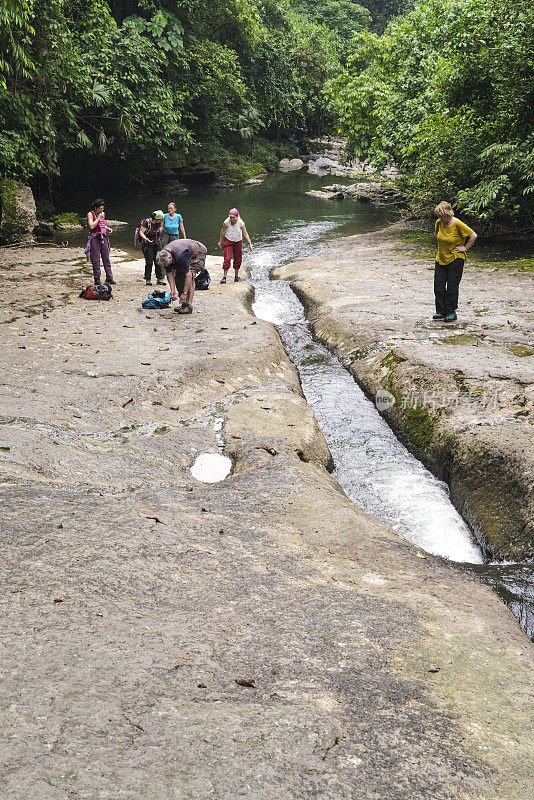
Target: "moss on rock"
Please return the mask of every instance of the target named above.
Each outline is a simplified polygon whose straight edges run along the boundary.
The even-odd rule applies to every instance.
[[[404,362],[406,359],[400,356],[393,351],[390,351],[380,362],[383,367],[390,368],[394,367],[394,365]]]
[[[525,357],[529,356],[534,355],[534,349],[520,344],[507,344],[506,348],[515,355],[519,357]]]
[[[405,422],[404,427],[411,440],[417,447],[424,448],[429,445],[433,437],[435,423],[435,419],[426,408],[407,408],[404,416]]]
[[[469,345],[467,344],[475,345],[479,345],[481,342],[480,336],[465,333],[457,335],[443,338],[441,341],[443,343],[455,345]]]

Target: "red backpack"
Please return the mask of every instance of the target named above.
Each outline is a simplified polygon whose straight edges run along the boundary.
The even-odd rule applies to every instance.
[[[82,290],[79,297],[92,300],[110,300],[112,296],[111,287],[106,284],[90,285]]]

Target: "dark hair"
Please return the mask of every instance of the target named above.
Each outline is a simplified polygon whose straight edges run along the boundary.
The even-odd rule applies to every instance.
[[[103,199],[95,199],[92,204],[92,208],[93,210],[103,205],[105,205],[105,203]]]

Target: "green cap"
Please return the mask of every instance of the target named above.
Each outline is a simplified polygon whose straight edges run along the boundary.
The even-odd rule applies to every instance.
[[[158,211],[154,211],[151,216],[156,219],[161,220],[165,219],[164,218],[164,215],[162,210],[156,210]]]

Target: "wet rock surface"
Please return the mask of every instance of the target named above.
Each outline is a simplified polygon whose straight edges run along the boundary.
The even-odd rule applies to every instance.
[[[373,398],[380,389],[389,393],[392,406],[381,411],[410,448],[439,476],[449,483],[454,502],[478,534],[487,551],[503,558],[518,560],[531,554],[534,547],[533,511],[534,507],[534,428],[532,416],[534,401],[534,353],[532,349],[534,318],[531,308],[532,275],[487,267],[466,267],[460,289],[458,321],[449,325],[433,322],[432,259],[417,259],[399,236],[404,229],[400,224],[382,232],[348,238],[329,245],[329,253],[320,259],[307,259],[278,270],[274,275],[289,279],[308,308],[315,335],[340,351],[350,362],[350,370]]]
[[[1,732],[2,798],[83,798],[263,800],[377,800],[528,799],[530,770],[529,735],[532,690],[531,649],[515,621],[492,592],[432,555],[424,558],[390,529],[350,504],[326,470],[331,456],[273,327],[254,319],[245,309],[250,300],[247,284],[217,286],[196,296],[193,316],[143,310],[142,262],[119,261],[120,253],[112,252],[116,281],[113,300],[101,304],[76,298],[80,286],[90,282],[90,273],[79,252],[64,247],[2,254],[2,345],[5,356],[1,385],[2,552]],[[214,485],[196,482],[189,471],[199,453],[215,451],[220,434],[234,466],[231,476]],[[215,277],[220,258],[208,267]]]

